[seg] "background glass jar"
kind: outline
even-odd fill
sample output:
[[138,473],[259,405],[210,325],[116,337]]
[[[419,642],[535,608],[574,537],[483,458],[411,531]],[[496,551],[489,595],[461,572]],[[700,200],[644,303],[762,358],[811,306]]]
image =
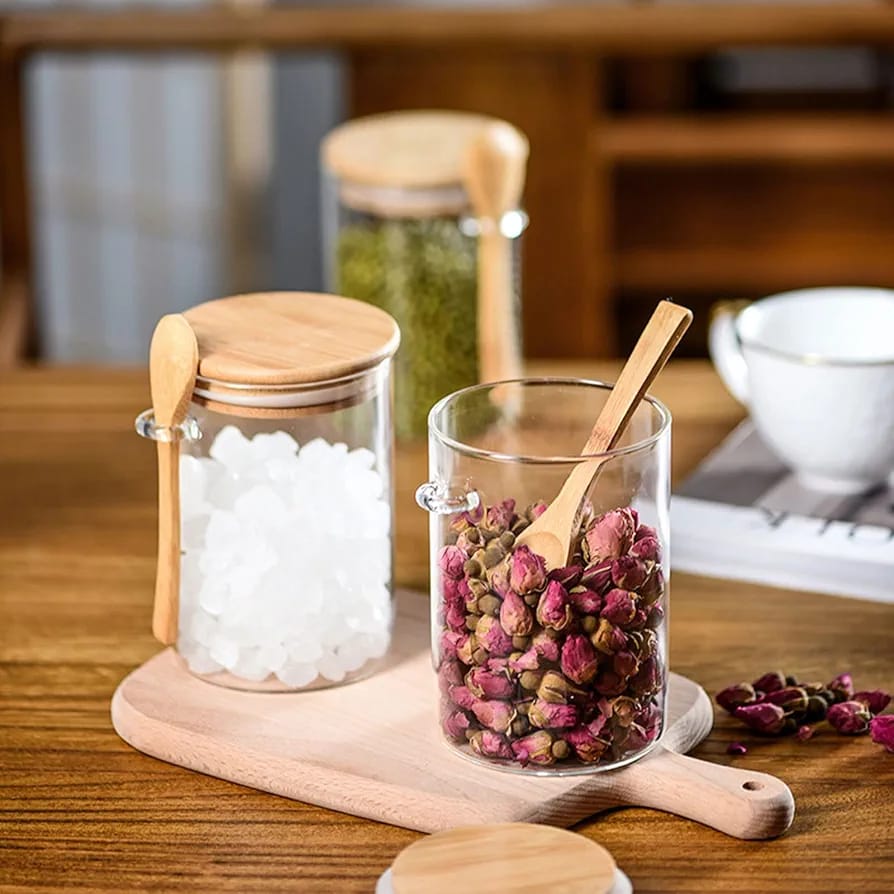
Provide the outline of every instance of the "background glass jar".
[[589,772],[623,765],[644,754],[662,733],[666,699],[670,414],[659,401],[646,397],[590,488],[567,567],[547,571],[541,558],[514,541],[559,490],[572,469],[585,459],[577,455],[612,386],[578,379],[530,379],[471,387],[442,399],[432,410],[429,421],[430,481],[418,490],[417,501],[430,512],[432,631],[433,662],[439,678],[441,726],[447,741],[466,756],[510,769],[547,774]]
[[[374,671],[390,645],[392,622],[392,452],[389,358],[360,373],[310,385],[248,386],[198,378],[182,437],[180,464],[181,572],[178,649],[191,671],[211,681],[239,689],[286,690],[323,687],[353,681]],[[148,411],[137,420],[137,431],[148,437],[160,437]]]
[[[402,344],[395,361],[395,432],[403,440],[424,436],[430,407],[444,395],[482,380],[520,375],[519,240],[528,220],[519,208],[528,143],[511,125],[480,116],[449,112],[405,112],[354,120],[334,130],[323,143],[323,238],[327,289],[380,306],[397,320],[402,332]],[[498,127],[495,154],[499,162],[502,143],[523,157],[511,156],[516,178],[505,194],[514,199],[495,215],[476,200],[467,180],[467,152],[476,139],[491,132],[488,127]]]

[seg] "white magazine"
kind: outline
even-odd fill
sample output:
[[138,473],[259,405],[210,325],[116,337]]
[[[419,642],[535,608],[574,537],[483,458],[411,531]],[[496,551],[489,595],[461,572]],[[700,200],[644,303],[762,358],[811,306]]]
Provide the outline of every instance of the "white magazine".
[[885,486],[861,497],[821,494],[801,487],[796,479],[761,440],[750,421],[744,421],[702,463],[671,499],[672,568],[693,573],[894,603],[894,489]]

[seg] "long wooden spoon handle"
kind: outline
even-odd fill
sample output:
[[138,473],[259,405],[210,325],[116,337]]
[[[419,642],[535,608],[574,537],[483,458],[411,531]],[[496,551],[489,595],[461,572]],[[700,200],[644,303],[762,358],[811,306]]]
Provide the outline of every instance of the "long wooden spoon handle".
[[665,299],[658,304],[613,387],[584,447],[581,454],[592,454],[610,450],[621,436],[640,402],[676,347],[692,320],[692,311]]
[[180,565],[180,544],[179,441],[157,443],[159,512],[158,519],[158,552],[155,597],[153,612],[153,634],[161,643],[169,645],[174,644],[177,638],[179,615]]
[[720,765],[675,753],[659,745],[654,753],[624,769],[617,777],[619,788],[615,793],[624,803],[662,810],[692,819],[732,836],[744,839],[762,839],[775,837],[785,832],[792,823],[795,809],[794,799],[787,785],[772,775]]
[[521,377],[522,367],[514,304],[514,289],[512,265],[512,243],[495,226],[479,236],[478,257],[478,287],[479,377],[482,382],[487,382]]

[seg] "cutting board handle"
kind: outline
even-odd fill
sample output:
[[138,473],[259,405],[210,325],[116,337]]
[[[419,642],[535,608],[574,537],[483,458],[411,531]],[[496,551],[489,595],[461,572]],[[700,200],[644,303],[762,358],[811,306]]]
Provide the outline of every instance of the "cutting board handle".
[[764,839],[779,836],[789,828],[792,822],[795,808],[793,796],[787,785],[772,775],[717,764],[675,753],[659,745],[652,754],[624,769],[618,778],[625,803],[658,809],[689,818],[732,836],[743,839]]

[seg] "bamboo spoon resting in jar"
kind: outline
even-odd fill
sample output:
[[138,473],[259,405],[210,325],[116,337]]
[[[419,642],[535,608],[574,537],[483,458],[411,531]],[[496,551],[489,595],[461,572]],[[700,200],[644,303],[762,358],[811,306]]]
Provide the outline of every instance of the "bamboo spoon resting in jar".
[[[671,354],[691,322],[692,311],[668,301],[661,301],[654,312],[617,379],[582,451],[581,456],[605,453],[613,448],[621,437],[641,400]],[[592,461],[579,463],[566,480],[559,493],[544,512],[520,535],[517,542],[543,557],[548,570],[566,565],[573,537],[579,524],[582,503],[594,478],[608,458],[596,455]]]
[[486,382],[517,378],[521,375],[521,357],[515,325],[514,287],[512,271],[512,243],[501,227],[504,215],[519,208],[523,190],[528,152],[528,141],[514,128],[502,121],[488,126],[470,143],[465,160],[465,185],[473,208],[482,224],[478,241],[478,306],[477,317],[479,352],[479,381]]
[[161,318],[155,329],[150,346],[150,385],[155,423],[171,434],[171,439],[157,441],[159,485],[158,557],[153,618],[153,634],[162,644],[170,645],[176,641],[179,617],[180,549],[179,438],[172,430],[184,422],[194,386],[198,362],[198,347],[195,334],[183,314],[171,314]]

